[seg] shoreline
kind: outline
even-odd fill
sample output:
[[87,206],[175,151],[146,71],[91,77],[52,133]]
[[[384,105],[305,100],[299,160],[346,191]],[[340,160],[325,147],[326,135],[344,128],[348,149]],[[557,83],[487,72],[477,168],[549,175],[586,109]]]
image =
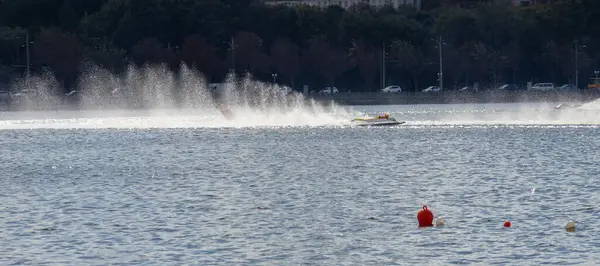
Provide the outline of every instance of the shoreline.
[[492,90],[488,91],[468,92],[450,91],[434,93],[412,92],[389,93],[377,92],[367,93],[359,92],[341,93],[330,95],[308,95],[307,98],[320,102],[328,102],[332,101],[341,105],[403,105],[426,104],[456,104],[489,103],[528,103],[551,102],[575,102],[580,103],[589,102],[600,98],[600,90],[560,91],[505,91]]
[[[539,103],[550,102],[557,103],[561,102],[578,103],[584,103],[593,101],[600,98],[600,90],[582,90],[580,91],[490,91],[468,92],[449,91],[434,93],[410,92],[393,93],[371,92],[357,92],[339,93],[331,95],[305,95],[304,99],[307,103],[311,101],[324,104],[332,102],[339,105],[346,106],[377,105],[408,105],[431,104],[474,104],[497,103]],[[41,111],[72,111],[105,110],[102,108],[83,108],[79,106],[78,101],[71,99],[62,99],[53,106],[36,107],[35,101],[22,105],[23,103],[7,101],[0,101],[0,112]],[[143,107],[128,107],[122,106],[126,109],[148,109]],[[113,106],[118,108],[118,104]]]

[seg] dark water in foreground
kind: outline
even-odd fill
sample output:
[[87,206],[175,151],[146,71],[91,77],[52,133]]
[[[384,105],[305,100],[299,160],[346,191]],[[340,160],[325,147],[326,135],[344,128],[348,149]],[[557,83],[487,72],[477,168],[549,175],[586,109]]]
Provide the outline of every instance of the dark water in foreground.
[[[600,126],[593,114],[545,115],[537,111],[517,111],[505,106],[501,108],[420,106],[406,107],[363,107],[372,112],[385,109],[410,121],[404,126],[385,128],[359,128],[343,126],[242,127],[206,127],[170,128],[165,120],[162,128],[81,128],[97,123],[84,120],[3,122],[0,132],[0,210],[0,264],[36,265],[41,264],[92,265],[121,264],[158,265],[227,265],[250,264],[288,265],[401,265],[470,263],[523,265],[530,264],[597,264],[600,259],[600,186],[597,181],[600,171]],[[437,216],[444,216],[445,227],[421,229],[416,227],[415,211],[427,203]],[[577,232],[565,232],[564,226],[569,219],[577,222]],[[502,228],[505,219],[512,220],[513,228]]]

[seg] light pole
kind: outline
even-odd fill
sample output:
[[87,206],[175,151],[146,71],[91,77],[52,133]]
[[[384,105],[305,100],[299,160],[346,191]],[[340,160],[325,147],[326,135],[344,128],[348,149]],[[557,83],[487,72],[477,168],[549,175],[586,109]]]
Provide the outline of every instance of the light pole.
[[26,65],[27,63],[26,72],[26,78],[28,82],[30,75],[30,60],[29,43],[29,35],[27,30],[26,32]]
[[273,80],[273,84],[276,84],[276,79],[278,74],[277,73],[273,73],[272,76]]
[[[28,29],[25,32],[25,43],[24,45],[20,45],[20,47],[25,47],[26,51],[26,66],[25,64],[26,72],[26,81],[28,81],[30,76],[30,67],[31,63],[30,62],[30,44],[32,44],[35,42],[31,42],[29,39]],[[20,39],[22,38],[18,36],[15,38]],[[19,48],[17,51],[20,50]],[[17,57],[19,57],[18,54]]]
[[443,41],[441,34],[437,39],[430,39],[438,44],[433,48],[438,48],[439,62],[438,60],[439,66],[439,70],[437,74],[438,78],[439,86],[440,90],[443,90],[443,45],[446,45]]
[[439,71],[438,75],[439,83],[440,90],[443,90],[443,52],[442,45],[443,45],[441,36],[439,36],[438,40],[439,58]]
[[595,77],[593,80],[593,84],[591,84],[587,87],[590,89],[594,88],[595,89],[599,89],[598,84],[600,84],[600,80],[599,77],[600,71],[598,70],[596,70],[594,71]]
[[231,71],[234,72],[235,72],[235,46],[236,48],[235,40],[235,36],[231,36],[231,38],[229,42],[226,43],[229,45],[229,49],[231,52]]
[[[574,52],[575,62],[575,87],[578,88],[579,88],[579,45],[577,40],[575,40],[575,48]],[[585,48],[587,46],[583,45],[582,44],[581,48]]]
[[386,86],[386,51],[385,42],[383,42],[382,45],[382,60],[381,71],[382,75],[381,86],[382,91]]

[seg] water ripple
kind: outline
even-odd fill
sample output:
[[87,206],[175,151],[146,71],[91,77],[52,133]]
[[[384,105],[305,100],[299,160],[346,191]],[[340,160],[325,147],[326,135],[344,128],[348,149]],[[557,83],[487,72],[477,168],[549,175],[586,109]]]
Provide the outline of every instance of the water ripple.
[[[597,127],[577,126],[482,126],[464,127],[420,125],[416,126],[384,128],[318,127],[212,129],[70,129],[8,130],[0,132],[3,171],[0,180],[0,247],[0,264],[167,265],[195,264],[206,265],[266,264],[309,265],[517,264],[595,264],[600,258],[600,232],[596,225],[600,212],[600,187],[597,183],[600,137]],[[416,227],[415,212],[425,203],[448,223],[443,227],[420,229]],[[573,233],[565,232],[563,227],[567,220],[577,221],[578,229]],[[513,228],[501,227],[505,219],[513,221]]]

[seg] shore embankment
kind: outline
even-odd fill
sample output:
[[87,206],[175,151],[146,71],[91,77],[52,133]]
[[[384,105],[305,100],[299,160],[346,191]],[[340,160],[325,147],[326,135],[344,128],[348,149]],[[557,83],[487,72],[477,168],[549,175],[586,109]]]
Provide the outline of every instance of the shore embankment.
[[489,90],[487,91],[468,92],[454,91],[449,91],[433,93],[415,92],[386,93],[378,92],[356,92],[340,93],[328,95],[309,95],[308,97],[317,101],[322,102],[333,101],[338,104],[345,105],[392,105],[415,104],[450,104],[473,103],[517,103],[521,102],[525,103],[546,102],[588,102],[600,98],[600,90],[559,91],[513,91]]
[[[424,104],[458,104],[481,103],[525,103],[548,102],[562,102],[583,103],[593,101],[600,98],[600,90],[560,91],[497,91],[460,92],[458,91],[450,91],[433,93],[413,92],[390,93],[374,92],[370,93],[366,92],[350,92],[338,93],[330,95],[324,95],[312,94],[306,95],[305,99],[324,103],[329,102],[334,102],[340,105],[401,105]],[[44,101],[36,101],[35,98],[31,99],[13,99],[6,97],[0,97],[0,111],[49,110],[73,110],[90,109],[90,107],[84,108],[79,104],[79,100],[75,98],[65,97],[56,100],[50,105]],[[132,109],[144,108],[116,102],[104,107]]]

